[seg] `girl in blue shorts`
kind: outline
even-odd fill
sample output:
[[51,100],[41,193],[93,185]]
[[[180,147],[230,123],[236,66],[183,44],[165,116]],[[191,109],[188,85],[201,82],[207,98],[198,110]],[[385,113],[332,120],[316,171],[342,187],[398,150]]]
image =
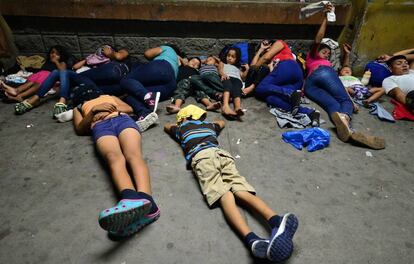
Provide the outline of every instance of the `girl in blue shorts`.
[[[81,85],[74,88],[74,105],[78,105],[74,110],[74,126],[78,135],[92,134],[97,149],[108,165],[110,170],[112,179],[120,195],[120,201],[113,207],[103,210],[99,215],[99,225],[113,236],[124,237],[134,234],[142,228],[158,219],[160,212],[152,197],[150,180],[148,168],[143,158],[141,148],[141,137],[136,124],[127,114],[132,113],[132,108],[115,96],[104,95],[98,90],[86,85]],[[127,164],[129,165],[131,174],[127,169]]]

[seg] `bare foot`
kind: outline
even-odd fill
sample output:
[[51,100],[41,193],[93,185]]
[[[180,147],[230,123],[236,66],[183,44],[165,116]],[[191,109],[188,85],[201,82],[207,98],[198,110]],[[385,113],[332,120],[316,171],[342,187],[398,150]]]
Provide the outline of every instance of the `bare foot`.
[[1,80],[0,85],[5,92],[12,96],[17,96],[17,90],[14,88],[7,85],[2,81]]
[[5,92],[6,97],[10,100],[12,101],[21,102],[24,100],[24,99],[19,95],[14,96],[10,94],[7,92]]
[[242,90],[242,94],[245,96],[247,96],[253,92],[255,88],[255,87],[253,84],[243,89]]
[[226,116],[232,117],[236,117],[237,115],[237,113],[233,110],[231,109],[229,105],[223,105],[222,108],[222,114]]
[[174,114],[179,112],[180,111],[180,107],[179,107],[175,105],[171,104],[166,106],[166,111],[170,114]]
[[220,102],[217,102],[209,104],[206,108],[206,110],[210,111],[214,111],[217,110],[221,108],[221,104]]

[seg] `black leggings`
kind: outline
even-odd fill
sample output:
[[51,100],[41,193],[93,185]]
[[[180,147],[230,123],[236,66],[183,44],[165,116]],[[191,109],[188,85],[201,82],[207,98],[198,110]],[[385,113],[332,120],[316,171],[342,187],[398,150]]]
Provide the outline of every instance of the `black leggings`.
[[233,77],[230,77],[230,79],[221,81],[223,82],[223,86],[225,93],[226,91],[230,92],[230,96],[233,98],[241,97],[243,84],[241,80]]

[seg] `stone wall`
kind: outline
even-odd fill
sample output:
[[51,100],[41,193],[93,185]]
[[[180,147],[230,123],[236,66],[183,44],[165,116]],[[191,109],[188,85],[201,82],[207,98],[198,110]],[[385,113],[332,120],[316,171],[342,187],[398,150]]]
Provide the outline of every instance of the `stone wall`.
[[[67,47],[72,54],[80,58],[92,53],[102,44],[109,44],[118,47],[126,47],[132,56],[143,59],[143,52],[147,49],[165,43],[177,44],[189,56],[216,54],[227,44],[243,41],[249,41],[259,43],[263,38],[272,39],[276,38],[286,40],[295,52],[307,51],[318,28],[318,25],[275,25],[259,24],[251,25],[232,23],[200,23],[178,22],[159,22],[108,20],[45,18],[20,17],[6,16],[6,20],[13,31],[17,47],[21,55],[45,54],[50,47],[57,44]],[[342,26],[331,25],[328,29],[327,35],[332,38],[337,38],[342,30]]]
[[[109,44],[119,48],[123,47],[127,48],[131,55],[142,60],[144,51],[149,48],[158,46],[167,43],[174,44],[181,48],[188,56],[194,56],[214,54],[218,54],[223,47],[227,44],[243,41],[247,41],[259,44],[261,39],[226,39],[204,38],[187,38],[165,37],[162,38],[150,37],[120,36],[114,35],[97,35],[89,36],[67,35],[50,35],[28,34],[14,34],[15,41],[21,55],[46,54],[49,48],[54,45],[61,45],[67,48],[75,57],[80,58],[92,53],[102,44]],[[312,41],[310,40],[297,40],[286,40],[289,45],[294,51],[299,52],[307,51]]]

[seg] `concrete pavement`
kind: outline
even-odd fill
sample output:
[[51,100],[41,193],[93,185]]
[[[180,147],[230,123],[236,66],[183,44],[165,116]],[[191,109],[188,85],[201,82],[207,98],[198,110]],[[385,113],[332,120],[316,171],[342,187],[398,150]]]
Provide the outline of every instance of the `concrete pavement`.
[[[160,124],[143,134],[143,152],[150,169],[154,197],[161,209],[161,218],[125,242],[112,242],[96,222],[100,210],[115,205],[116,195],[105,167],[96,154],[91,138],[76,136],[71,123],[60,124],[51,119],[53,102],[49,102],[21,116],[15,116],[11,104],[0,104],[0,203],[1,207],[0,228],[0,263],[255,263],[241,241],[228,226],[220,209],[209,209],[203,199],[196,181],[190,171],[186,171],[184,158],[179,146],[161,130],[164,123],[174,121],[174,116],[165,115],[165,102],[161,104]],[[244,122],[228,121],[219,139],[223,148],[240,157],[237,161],[238,169],[256,189],[259,195],[281,214],[290,211],[298,216],[300,223],[294,240],[295,250],[288,264],[349,263],[414,263],[414,169],[413,160],[414,138],[414,122],[400,121],[394,124],[379,121],[364,109],[354,117],[354,125],[357,129],[385,137],[387,144],[386,150],[375,151],[343,143],[337,139],[329,121],[321,127],[330,131],[332,138],[328,148],[312,153],[297,150],[281,140],[282,129],[278,128],[275,120],[263,103],[250,98],[242,102],[247,110]],[[248,224],[260,235],[267,236],[266,225],[243,209]],[[385,101],[384,106],[391,111],[392,105]],[[210,120],[221,116],[209,113]],[[323,111],[322,118],[328,119]],[[368,150],[373,156],[367,156]]]

